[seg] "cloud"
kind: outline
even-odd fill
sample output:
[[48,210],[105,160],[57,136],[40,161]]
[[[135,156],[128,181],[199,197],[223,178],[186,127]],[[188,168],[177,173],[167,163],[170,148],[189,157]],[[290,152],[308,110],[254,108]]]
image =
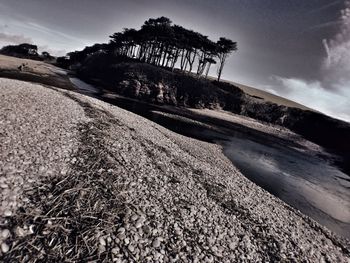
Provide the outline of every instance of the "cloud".
[[272,87],[269,87],[279,95],[282,95],[287,98],[311,108],[324,113],[330,116],[344,120],[350,122],[350,89],[346,87],[338,87],[337,93],[332,90],[325,89],[320,81],[307,81],[302,79],[292,78],[285,78],[277,76],[273,76],[274,80],[280,88],[281,86],[283,90]]
[[323,81],[332,87],[336,89],[339,85],[341,86],[350,84],[350,21],[350,1],[345,1],[345,8],[341,11],[341,15],[340,20],[341,24],[338,29],[338,33],[331,39],[324,39],[323,42],[327,55],[327,56],[323,63],[322,68]]
[[29,30],[34,30],[43,34],[48,35],[49,35],[61,38],[64,41],[73,41],[80,44],[86,44],[86,41],[81,39],[82,38],[75,37],[53,29],[38,24],[33,22],[29,22],[25,23],[21,23],[21,26],[24,28],[31,29]]
[[326,55],[320,66],[320,79],[313,81],[309,81],[296,78],[288,78],[280,76],[273,76],[272,78],[276,85],[270,88],[278,93],[278,94],[288,98],[336,118],[342,119],[350,122],[350,33],[350,1],[346,1],[338,22],[339,25],[337,34],[331,39],[323,39],[322,43],[324,47]]
[[57,56],[57,57],[60,56],[65,56],[68,52],[64,49],[55,49],[51,48],[47,45],[39,45],[38,48],[39,53],[45,51],[50,53],[50,55]]
[[11,34],[3,33],[0,32],[0,43],[6,44],[14,44],[29,43],[33,43],[33,41],[31,38],[23,36],[24,35],[15,35]]
[[339,4],[342,3],[342,0],[335,0],[337,1],[333,1],[322,6],[315,9],[310,12],[309,13],[309,14],[317,12],[325,11],[325,10],[329,9],[329,8]]

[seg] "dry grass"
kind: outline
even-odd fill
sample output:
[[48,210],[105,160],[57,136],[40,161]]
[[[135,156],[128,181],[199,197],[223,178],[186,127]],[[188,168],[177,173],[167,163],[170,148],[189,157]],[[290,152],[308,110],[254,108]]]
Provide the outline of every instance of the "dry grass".
[[132,201],[127,199],[127,192],[124,185],[118,179],[118,174],[113,171],[113,165],[108,152],[104,146],[103,137],[103,131],[108,130],[108,121],[102,121],[98,114],[85,105],[85,111],[89,117],[94,117],[94,121],[80,125],[80,146],[75,157],[71,159],[72,167],[66,176],[58,175],[40,182],[25,191],[26,196],[30,199],[30,205],[24,209],[20,209],[15,216],[11,217],[6,228],[11,230],[12,236],[11,243],[13,244],[10,252],[4,255],[0,260],[6,262],[74,262],[89,261],[110,262],[112,258],[110,250],[106,250],[107,243],[103,246],[99,245],[99,237],[112,236],[123,217],[124,212],[127,206],[132,206]]
[[304,110],[313,110],[303,105],[287,99],[273,94],[265,91],[248,86],[232,82],[226,81],[238,87],[248,94],[255,97],[258,97],[270,102],[285,106],[290,107],[298,108]]

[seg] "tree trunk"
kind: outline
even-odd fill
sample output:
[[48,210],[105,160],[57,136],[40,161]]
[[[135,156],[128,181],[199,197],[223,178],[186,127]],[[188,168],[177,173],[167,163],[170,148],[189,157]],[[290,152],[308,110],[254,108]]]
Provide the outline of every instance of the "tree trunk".
[[208,76],[209,71],[212,63],[209,63],[206,71],[205,78],[209,77]]

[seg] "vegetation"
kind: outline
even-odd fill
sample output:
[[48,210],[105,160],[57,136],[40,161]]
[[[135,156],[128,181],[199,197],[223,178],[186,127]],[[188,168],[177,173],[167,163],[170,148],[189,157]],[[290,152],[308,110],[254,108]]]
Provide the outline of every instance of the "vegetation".
[[0,51],[1,54],[14,56],[30,58],[33,57],[37,57],[38,55],[37,51],[38,49],[36,45],[28,44],[29,43],[25,43],[17,45],[12,45],[4,46]]
[[[205,74],[206,78],[212,64],[216,64],[218,58],[218,81],[220,79],[226,60],[230,53],[237,50],[237,43],[225,38],[221,38],[215,43],[206,36],[192,30],[189,30],[181,26],[172,24],[171,20],[165,17],[161,17],[155,19],[151,18],[144,22],[140,30],[126,28],[121,32],[117,32],[110,36],[111,40],[108,44],[97,44],[85,48],[81,51],[75,51],[67,54],[71,64],[82,63],[88,56],[98,52],[104,52],[117,57],[127,57],[142,62],[169,69],[173,71],[177,67],[181,72],[195,73],[198,77]],[[60,58],[60,61],[65,62],[64,58]]]
[[49,54],[49,53],[45,51],[41,53],[41,55],[38,54],[38,48],[36,45],[25,43],[21,43],[23,44],[16,45],[12,45],[4,46],[4,47],[0,49],[0,54],[17,57],[22,58],[37,60],[50,60],[48,61],[54,60],[54,57]]

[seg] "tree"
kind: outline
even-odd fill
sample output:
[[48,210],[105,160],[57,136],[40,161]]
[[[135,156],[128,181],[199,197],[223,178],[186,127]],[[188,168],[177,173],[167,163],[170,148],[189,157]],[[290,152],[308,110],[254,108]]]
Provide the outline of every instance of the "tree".
[[232,40],[221,37],[217,42],[217,52],[219,60],[219,64],[217,72],[218,78],[217,80],[220,81],[221,76],[226,60],[230,53],[237,50],[237,42],[233,42]]
[[38,58],[37,47],[38,46],[26,43],[22,43],[24,44],[15,45],[11,45],[3,47],[0,52],[1,53],[6,55],[15,56],[27,58]]
[[207,58],[208,65],[207,68],[206,75],[205,73],[205,78],[207,78],[210,68],[212,64],[216,64],[216,61],[214,59],[210,57],[211,58]]
[[227,57],[232,51],[237,50],[237,43],[225,38],[220,38],[218,42],[213,42],[206,36],[192,30],[187,29],[178,25],[173,25],[170,19],[164,16],[157,18],[151,18],[145,21],[139,30],[135,29],[124,28],[122,32],[117,32],[110,36],[110,44],[96,44],[90,47],[86,47],[81,51],[77,51],[68,53],[72,64],[83,61],[93,53],[103,51],[109,54],[130,59],[134,59],[139,61],[174,70],[175,66],[179,67],[180,71],[187,72],[192,72],[194,66],[198,64],[197,73],[199,78],[203,73],[207,77],[209,71],[212,64],[216,64],[215,58],[219,58],[220,61],[218,70],[219,80]]
[[54,59],[54,57],[50,55],[50,53],[46,51],[43,51],[41,54],[41,56],[43,59],[50,60]]

